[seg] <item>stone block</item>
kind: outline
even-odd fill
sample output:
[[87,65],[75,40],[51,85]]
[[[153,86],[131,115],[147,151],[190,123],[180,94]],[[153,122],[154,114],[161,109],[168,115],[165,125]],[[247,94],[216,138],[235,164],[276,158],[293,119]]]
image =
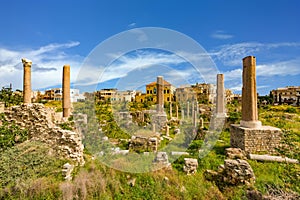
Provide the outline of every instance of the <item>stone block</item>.
[[276,152],[276,148],[279,148],[281,144],[280,145],[282,134],[281,130],[278,128],[273,127],[269,126],[262,126],[259,128],[250,128],[242,127],[239,125],[234,124],[232,125],[231,126],[231,134],[230,139],[231,147],[235,148],[239,148],[243,150],[248,153],[264,153],[275,154]]

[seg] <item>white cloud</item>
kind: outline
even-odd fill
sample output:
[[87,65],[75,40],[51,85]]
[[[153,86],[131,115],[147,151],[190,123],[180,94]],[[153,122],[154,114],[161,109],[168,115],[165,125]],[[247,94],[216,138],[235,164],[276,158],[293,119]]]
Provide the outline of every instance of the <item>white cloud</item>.
[[65,51],[66,49],[78,46],[80,42],[69,42],[60,44],[56,43],[43,46],[37,49],[21,49],[13,50],[2,47],[0,47],[0,68],[1,72],[0,77],[0,86],[5,86],[12,82],[14,89],[22,89],[22,85],[23,69],[21,62],[21,58],[27,58],[33,61],[32,69],[32,89],[44,88],[52,86],[61,84],[62,68],[64,64],[70,64],[72,69],[71,72],[71,81],[74,81],[74,74],[78,72],[78,67],[80,67],[82,58],[76,55],[68,55]]
[[211,37],[217,39],[224,40],[228,39],[233,38],[233,35],[229,34],[228,34],[225,32],[221,30],[219,30],[217,31],[212,34],[211,33]]
[[239,43],[227,45],[220,46],[220,47],[209,52],[209,53],[216,61],[220,61],[222,63],[227,66],[241,66],[242,62],[242,59],[247,56],[256,54],[261,53],[267,54],[268,53],[273,49],[285,47],[290,47],[288,48],[296,47],[300,47],[300,43],[291,42],[277,43],[269,43],[249,42],[245,42],[243,43]]
[[257,76],[262,76],[266,77],[275,76],[289,76],[300,75],[300,58],[297,58],[297,59],[280,62],[274,63],[266,63],[268,64],[257,65],[256,70],[257,68]]
[[130,28],[132,28],[136,26],[136,23],[134,22],[132,23],[131,23],[127,26]]

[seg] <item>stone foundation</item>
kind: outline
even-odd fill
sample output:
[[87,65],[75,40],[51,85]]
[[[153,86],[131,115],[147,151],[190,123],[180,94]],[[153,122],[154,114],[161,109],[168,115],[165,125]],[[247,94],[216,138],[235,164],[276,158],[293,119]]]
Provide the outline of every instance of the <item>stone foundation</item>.
[[231,132],[230,139],[231,147],[235,148],[239,148],[243,150],[248,153],[262,153],[275,154],[276,152],[276,148],[279,148],[281,144],[280,145],[282,133],[280,129],[278,128],[273,127],[269,126],[262,126],[259,128],[246,128],[236,124],[232,124],[231,127]]
[[146,151],[149,152],[153,152],[157,151],[158,146],[159,142],[158,138],[154,137],[150,137],[136,136],[132,136],[129,146],[129,150],[137,152],[142,152]]

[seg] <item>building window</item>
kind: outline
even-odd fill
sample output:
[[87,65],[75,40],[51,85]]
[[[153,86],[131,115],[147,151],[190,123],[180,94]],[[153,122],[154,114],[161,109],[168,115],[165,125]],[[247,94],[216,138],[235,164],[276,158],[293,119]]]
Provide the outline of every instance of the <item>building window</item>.
[[164,94],[166,94],[166,90],[164,90]]
[[156,88],[154,88],[154,94],[156,94]]
[[150,90],[150,94],[152,94],[152,90]]
[[149,94],[149,90],[147,90],[147,94]]
[[169,90],[167,90],[167,94],[169,94]]
[[170,101],[170,99],[171,98],[167,97],[167,101]]

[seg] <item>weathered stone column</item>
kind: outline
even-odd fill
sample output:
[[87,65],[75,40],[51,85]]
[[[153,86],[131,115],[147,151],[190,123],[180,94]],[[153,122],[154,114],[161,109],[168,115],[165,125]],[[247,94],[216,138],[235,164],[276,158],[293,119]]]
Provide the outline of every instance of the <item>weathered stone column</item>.
[[189,118],[189,109],[190,105],[189,104],[189,100],[187,103],[187,118]]
[[62,88],[63,96],[63,117],[69,117],[70,115],[71,106],[70,91],[70,66],[68,65],[64,65],[63,68],[63,90]]
[[152,132],[155,133],[156,131],[156,127],[155,123],[152,123]]
[[23,103],[26,104],[30,104],[31,102],[31,69],[32,61],[29,60],[25,58],[23,58],[22,61],[24,70],[23,83]]
[[258,119],[257,102],[256,80],[256,58],[253,56],[250,56],[243,58],[243,73],[242,80],[243,78],[242,99],[242,118],[240,124],[241,126],[249,128],[257,128],[261,127],[261,123]]
[[224,80],[224,75],[222,74],[217,74],[217,90],[216,107],[216,116],[225,116],[225,97]]
[[194,117],[194,112],[195,114],[194,110],[195,112],[194,105],[194,101],[192,101],[192,120]]
[[184,111],[185,110],[181,109],[181,120],[184,120]]
[[176,105],[176,117],[178,120],[179,115],[178,117],[178,108],[179,110],[178,105]]
[[200,121],[200,128],[203,129],[204,127],[203,118],[201,116],[199,123]]
[[193,112],[193,125],[196,129],[197,125],[197,120],[198,122],[197,117],[197,111],[195,110],[191,111]]
[[164,89],[163,78],[162,76],[158,76],[157,79],[157,112],[162,113],[164,110]]
[[170,115],[170,119],[172,119],[172,102],[170,102],[170,114],[169,112]]
[[169,130],[170,128],[167,124],[166,126],[166,136],[169,136]]

